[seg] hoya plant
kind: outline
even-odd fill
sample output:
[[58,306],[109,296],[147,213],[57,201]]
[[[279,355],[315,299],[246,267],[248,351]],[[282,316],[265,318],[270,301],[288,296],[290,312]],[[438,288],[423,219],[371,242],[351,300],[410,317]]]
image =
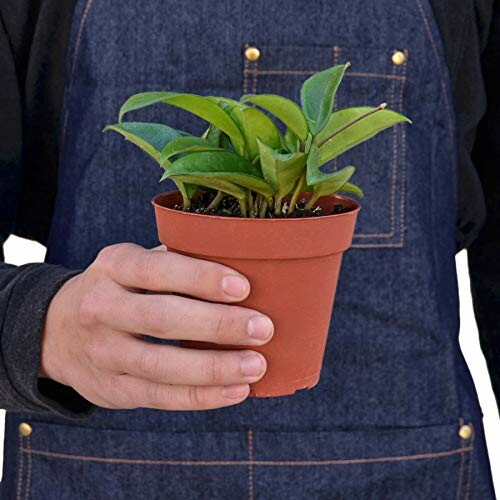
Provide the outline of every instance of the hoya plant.
[[[173,92],[149,92],[133,95],[121,106],[118,124],[107,126],[104,130],[114,130],[136,145],[156,161],[165,170],[161,180],[169,178],[176,184],[183,198],[183,210],[189,211],[194,198],[202,191],[213,192],[207,211],[216,210],[221,202],[228,197],[237,200],[241,217],[293,216],[302,193],[310,192],[304,210],[312,210],[320,197],[340,192],[363,196],[361,189],[350,181],[355,169],[352,165],[327,174],[320,169],[326,163],[385,129],[401,122],[409,122],[408,118],[386,108],[385,102],[376,107],[351,107],[333,111],[335,94],[350,63],[329,68],[313,75],[302,84],[300,95],[301,106],[284,96],[269,94],[244,95],[239,101],[224,97],[204,96]],[[185,110],[207,121],[209,125],[201,137],[157,123],[128,122],[123,120],[127,113],[158,103],[169,104]],[[282,132],[271,117],[283,122]]]

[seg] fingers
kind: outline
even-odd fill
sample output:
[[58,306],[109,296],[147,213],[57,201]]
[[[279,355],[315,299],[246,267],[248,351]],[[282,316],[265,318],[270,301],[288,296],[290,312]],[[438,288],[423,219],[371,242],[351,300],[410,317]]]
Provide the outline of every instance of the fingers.
[[206,386],[177,386],[150,382],[127,375],[121,375],[116,383],[115,396],[112,403],[118,408],[131,408],[144,407],[163,410],[178,410],[185,411],[208,410],[234,405],[243,402],[249,395],[249,386],[245,384],[226,387]]
[[234,302],[244,300],[250,292],[250,286],[248,280],[236,271],[219,264],[189,257],[160,249],[148,250],[133,244],[119,244],[102,249],[95,263],[100,267],[116,282],[127,288],[164,292],[174,292],[216,302]]
[[147,295],[123,291],[116,298],[113,303],[113,307],[107,307],[103,302],[100,313],[101,320],[113,329],[132,333],[145,334],[166,339],[193,340],[213,342],[221,344],[252,345],[261,345],[269,341],[273,334],[274,329],[271,319],[253,310],[233,305],[215,304],[173,295]]
[[115,348],[108,347],[106,359],[101,359],[107,369],[117,373],[123,373],[154,382],[177,385],[226,386],[236,384],[246,384],[255,382],[263,376],[267,368],[265,358],[260,354],[250,350],[233,351],[198,350],[166,345],[160,345],[144,341],[130,335],[122,335],[120,339],[115,342]]

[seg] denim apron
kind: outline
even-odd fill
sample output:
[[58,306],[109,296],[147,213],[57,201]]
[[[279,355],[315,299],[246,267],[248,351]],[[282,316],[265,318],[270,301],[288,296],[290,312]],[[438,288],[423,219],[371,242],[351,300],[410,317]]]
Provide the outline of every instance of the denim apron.
[[[356,181],[365,191],[353,246],[344,258],[321,379],[315,389],[276,399],[251,399],[235,407],[203,412],[169,412],[144,409],[123,411],[98,410],[85,421],[70,421],[59,417],[9,413],[7,419],[3,498],[66,499],[277,499],[494,499],[478,401],[458,343],[459,322],[454,237],[457,191],[457,159],[453,105],[441,41],[427,0],[376,1],[350,0],[273,2],[269,0],[188,1],[80,0],[76,8],[69,51],[66,99],[62,125],[62,154],[58,193],[46,260],[76,269],[89,265],[103,246],[131,240],[150,248],[158,244],[150,198],[172,186],[159,185],[160,168],[116,135],[100,133],[104,125],[116,121],[118,108],[130,94],[150,90],[174,90],[237,98],[243,93],[280,93],[298,100],[301,81],[315,72],[348,60],[352,63],[335,104],[338,108],[387,102],[389,107],[412,117],[413,126],[397,126],[341,157],[330,166],[334,169],[350,164],[357,166]],[[134,121],[160,121],[199,134],[206,124],[177,109],[160,105],[134,113]],[[256,45],[262,56],[250,62],[244,56],[247,45]],[[33,430],[28,437],[19,433],[20,422],[27,422]]]

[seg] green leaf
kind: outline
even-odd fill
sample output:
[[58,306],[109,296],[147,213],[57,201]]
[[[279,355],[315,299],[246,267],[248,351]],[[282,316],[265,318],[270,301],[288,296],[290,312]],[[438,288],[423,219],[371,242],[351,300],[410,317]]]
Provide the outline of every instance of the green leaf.
[[276,151],[261,141],[259,141],[260,158],[262,171],[264,178],[269,184],[273,186],[276,192],[276,198],[281,199],[285,196],[290,193],[301,174],[306,164],[307,154],[300,152],[283,154]]
[[315,195],[319,197],[327,195],[333,194],[339,191],[342,191],[348,181],[354,173],[355,169],[353,166],[348,166],[329,174],[324,174],[325,176],[323,180],[314,185],[314,191]]
[[243,154],[244,148],[244,140],[238,127],[229,116],[219,105],[208,98],[192,94],[185,94],[173,92],[145,92],[147,93],[137,94],[129,98],[122,106],[119,113],[119,121],[123,121],[123,116],[128,112],[139,109],[158,103],[163,103],[172,105],[188,111],[214,125],[229,136],[235,149],[239,154]]
[[273,121],[264,113],[253,107],[242,105],[238,103],[238,106],[234,106],[230,111],[230,115],[234,122],[238,124],[245,141],[245,156],[252,162],[259,154],[258,138],[268,144],[273,148],[279,148],[281,145],[281,135]]
[[344,75],[346,69],[350,66],[349,62],[343,65],[338,65],[315,74],[306,80],[301,87],[301,98],[302,110],[306,118],[310,130],[313,135],[317,135],[325,125],[332,112],[336,92]]
[[293,132],[291,129],[287,128],[287,129],[284,136],[284,146],[291,152],[296,152],[298,151],[300,147],[300,143],[298,138]]
[[332,173],[323,173],[319,168],[319,150],[315,144],[312,144],[308,157],[307,164],[307,173],[306,178],[308,186],[312,186],[313,188],[315,198],[337,192],[347,183],[354,172],[355,168],[351,166],[346,167]]
[[380,132],[398,123],[407,122],[412,123],[409,119],[402,115],[390,110],[371,107],[354,107],[339,110],[333,113],[330,117],[327,124],[321,132],[316,138],[315,142],[321,147],[319,149],[320,153],[319,164],[321,165],[338,156],[348,150],[374,136]]
[[274,188],[263,179],[260,169],[246,159],[228,151],[211,151],[207,152],[196,152],[188,154],[179,158],[172,163],[166,171],[167,177],[174,177],[180,175],[193,178],[187,182],[208,186],[207,181],[200,182],[194,178],[219,179],[245,187],[268,197],[274,195]]
[[203,175],[201,176],[189,174],[191,175],[178,175],[172,178],[187,184],[188,183],[194,182],[198,185],[226,193],[240,200],[246,200],[247,195],[247,191],[234,183],[224,180],[218,177],[210,177]]
[[308,133],[308,127],[306,119],[301,109],[294,101],[278,95],[268,94],[262,94],[258,95],[250,94],[242,97],[240,101],[245,103],[249,102],[253,103],[270,112],[285,124],[300,140],[305,141]]
[[205,139],[191,136],[192,137],[180,137],[168,143],[162,151],[160,157],[160,164],[165,167],[165,166],[173,156],[184,153],[207,151],[222,151],[225,149],[214,146],[212,143]]
[[154,159],[155,161],[160,162],[160,151],[171,141],[181,136],[180,132],[172,128],[162,124],[134,122],[127,122],[118,124],[106,126],[103,131],[107,131],[112,130],[119,133],[127,140],[133,143]]
[[355,195],[360,198],[363,198],[364,195],[362,190],[357,186],[349,182],[346,182],[340,191],[341,191],[345,193],[350,193]]

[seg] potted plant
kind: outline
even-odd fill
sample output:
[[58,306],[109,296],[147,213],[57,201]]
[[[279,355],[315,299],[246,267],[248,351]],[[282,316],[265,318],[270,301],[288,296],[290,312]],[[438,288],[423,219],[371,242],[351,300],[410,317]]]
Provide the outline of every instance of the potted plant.
[[[301,87],[301,106],[280,95],[245,95],[239,101],[226,98],[170,92],[150,92],[133,95],[121,107],[118,124],[106,126],[105,130],[114,130],[141,148],[164,169],[162,180],[169,178],[177,185],[178,191],[159,195],[153,200],[160,239],[170,250],[225,264],[239,271],[249,279],[252,289],[249,298],[242,304],[267,314],[274,321],[275,333],[268,345],[255,349],[267,357],[268,369],[266,375],[251,387],[251,395],[263,397],[293,394],[296,390],[313,387],[319,379],[342,254],[350,246],[359,207],[357,201],[336,194],[342,192],[362,197],[361,189],[350,181],[355,169],[351,166],[327,173],[320,168],[327,162],[390,126],[410,120],[384,106],[347,108],[332,112],[335,95],[349,63],[329,68],[308,78]],[[123,122],[126,113],[158,103],[169,104],[186,110],[207,121],[210,125],[200,138],[158,123]],[[190,347],[225,349],[242,347],[189,342]],[[284,125],[282,134],[274,119]]]

